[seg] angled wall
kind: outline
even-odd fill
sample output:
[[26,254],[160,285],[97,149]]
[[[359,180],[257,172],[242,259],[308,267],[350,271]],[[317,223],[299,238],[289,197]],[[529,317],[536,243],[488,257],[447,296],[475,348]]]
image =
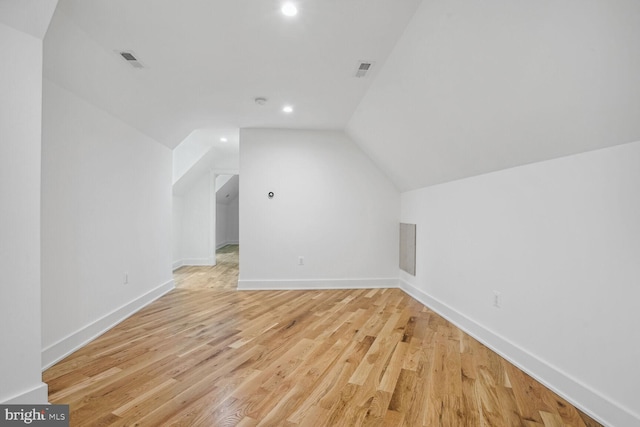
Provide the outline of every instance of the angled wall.
[[[242,129],[240,136],[240,272],[239,289],[367,287],[397,286],[399,193],[369,159],[343,132],[264,129]],[[275,193],[271,200],[268,196],[269,192]],[[299,257],[304,257],[302,266]]]

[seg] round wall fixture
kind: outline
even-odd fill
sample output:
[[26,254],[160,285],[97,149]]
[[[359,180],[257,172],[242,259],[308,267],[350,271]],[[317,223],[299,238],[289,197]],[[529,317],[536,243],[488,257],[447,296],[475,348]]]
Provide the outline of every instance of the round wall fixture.
[[274,192],[269,192],[268,194],[268,198],[271,199],[274,197]]

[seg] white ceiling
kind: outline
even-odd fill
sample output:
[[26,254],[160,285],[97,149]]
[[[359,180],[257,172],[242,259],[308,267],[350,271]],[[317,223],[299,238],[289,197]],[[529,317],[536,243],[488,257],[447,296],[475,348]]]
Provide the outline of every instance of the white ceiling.
[[[417,7],[419,0],[298,0],[299,15],[290,19],[280,13],[280,0],[61,0],[45,40],[45,76],[169,147],[174,148],[195,129],[203,129],[212,135],[226,136],[232,142],[237,142],[239,127],[268,127],[330,129],[343,129]],[[375,60],[376,65],[368,77],[360,79],[353,77],[359,60]],[[116,54],[116,50],[132,50],[146,69],[134,69]],[[296,110],[288,116],[281,111],[283,104],[291,104]],[[254,97],[267,97],[267,106],[255,105]]]
[[[191,133],[211,139],[210,158],[224,148],[213,145],[224,135],[237,150],[239,127],[265,127],[345,130],[402,191],[409,190],[543,160],[640,140],[640,3],[636,0],[548,0],[521,2],[494,0],[479,3],[442,0],[296,0],[300,15],[289,19],[280,13],[281,0],[61,0],[45,39],[44,75],[51,80],[173,149]],[[132,50],[147,68],[136,71],[115,53],[119,50]],[[359,60],[377,61],[370,75],[362,80],[353,77]],[[286,102],[294,106],[294,113],[286,116],[280,109]],[[255,105],[254,97],[268,97],[267,106]],[[184,189],[196,174],[185,174]],[[210,167],[202,161],[195,164],[202,170]]]
[[228,204],[232,201],[238,197],[239,191],[239,175],[233,175],[221,188],[216,191],[216,204]]
[[640,0],[551,0],[529,1],[497,0],[478,2],[431,0],[422,2],[400,40],[354,114],[347,128],[349,134],[387,174],[401,191],[414,189],[535,162],[640,140]]
[[53,13],[56,6],[57,0],[0,0],[0,22],[40,39],[44,37]]

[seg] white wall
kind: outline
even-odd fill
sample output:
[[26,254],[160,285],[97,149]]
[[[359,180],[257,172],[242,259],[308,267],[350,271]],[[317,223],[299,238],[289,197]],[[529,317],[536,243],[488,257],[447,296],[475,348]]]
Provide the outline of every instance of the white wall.
[[220,248],[226,245],[228,240],[227,237],[227,220],[228,222],[227,213],[228,209],[227,205],[220,203],[216,203],[216,248]]
[[[215,249],[226,244],[238,242],[238,203],[237,198],[218,203],[215,191],[215,179],[218,174],[237,174],[237,155],[236,158],[236,169],[222,167],[219,171],[214,168],[204,171],[190,183],[189,187],[182,187],[178,192],[174,184],[174,269],[184,265],[215,265]],[[221,165],[225,166],[228,159],[223,156],[217,159]]]
[[[260,129],[242,129],[240,136],[240,273],[239,288],[264,288],[359,287],[392,286],[398,283],[398,237],[399,193],[386,178],[343,132]],[[304,256],[304,265],[298,265],[298,256]],[[270,200],[266,194],[272,190],[276,196]]]
[[239,178],[238,174],[230,175],[221,174],[216,176],[216,248],[220,248],[229,244],[238,244],[239,234],[239,196]]
[[[213,178],[216,174],[238,174],[238,157],[237,142],[221,143],[210,131],[199,130],[194,132],[173,151],[174,169],[174,182],[173,187],[174,201],[178,201],[179,207],[174,207],[174,269],[184,265],[215,265],[215,249],[217,240],[216,219],[218,208],[216,208],[215,185]],[[177,168],[175,162],[179,163]]]
[[0,205],[0,268],[3,272],[0,287],[0,339],[2,346],[0,353],[0,402],[27,403],[47,403],[47,386],[41,380],[40,341],[41,337],[40,322],[40,154],[42,91],[42,40],[0,23],[0,161],[0,194],[3,201]]
[[212,149],[212,138],[204,132],[200,130],[194,131],[175,148],[173,150],[173,177],[172,181],[174,184],[208,152]]
[[228,203],[227,210],[227,242],[230,244],[234,244],[239,243],[239,196],[233,199]]
[[[100,109],[82,100],[70,92],[44,79],[42,162],[42,323],[43,365],[47,366],[70,352],[172,288],[172,236],[171,150],[163,146]],[[125,273],[129,281],[125,285]]]
[[173,197],[172,214],[172,221],[173,225],[172,229],[173,255],[173,269],[179,268],[182,264],[182,235],[183,201],[182,197],[174,195]]
[[178,264],[183,265],[215,265],[215,211],[214,176],[212,172],[206,172],[194,183],[192,187],[181,196],[182,200],[181,249],[182,259],[174,261],[174,267]]
[[[640,380],[637,363],[640,358],[640,320],[638,308],[640,291],[640,142],[619,146],[520,167],[408,192],[402,194],[402,221],[417,224],[417,277],[400,272],[406,290],[459,324],[606,424],[612,426],[640,425],[640,403],[637,386]],[[503,308],[492,307],[494,290],[501,292]]]
[[[187,169],[183,173],[178,180],[174,182],[173,189],[174,194],[181,195],[189,191],[202,176],[213,171],[217,174],[238,174],[238,167],[239,157],[237,146],[226,145],[223,147],[214,147],[210,149],[205,153]],[[176,147],[173,158],[175,162],[179,158]]]
[[216,248],[219,248],[229,244],[237,244],[239,240],[239,197],[235,197],[231,200],[230,200],[225,203],[217,203],[216,208]]

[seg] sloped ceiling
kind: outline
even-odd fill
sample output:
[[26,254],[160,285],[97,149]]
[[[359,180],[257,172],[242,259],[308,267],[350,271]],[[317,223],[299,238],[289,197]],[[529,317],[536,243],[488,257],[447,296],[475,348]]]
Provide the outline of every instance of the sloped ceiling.
[[395,48],[349,122],[347,131],[387,174],[401,191],[408,190],[534,162],[633,141],[640,140],[640,2],[633,0],[601,0],[527,1],[495,0],[479,2],[424,0]]
[[43,39],[47,30],[58,1],[59,0],[0,0],[0,23],[3,23],[25,33],[29,34],[39,39]]
[[[403,0],[298,0],[299,15],[293,19],[282,16],[279,0],[199,0],[171,1],[143,0],[60,0],[45,42],[44,75],[172,149],[198,128],[213,139],[229,136],[235,145],[239,127],[344,129],[396,184],[403,191],[640,139],[640,3],[635,0],[491,1]],[[353,77],[358,60],[376,60],[372,73],[364,80]],[[133,50],[146,69],[135,70],[117,55],[118,50]],[[286,116],[280,109],[286,102],[294,105],[294,113]],[[254,97],[268,97],[267,106],[255,105]]]
[[173,184],[173,194],[176,196],[182,196],[189,191],[198,180],[204,175],[213,170],[219,173],[238,173],[238,153],[237,146],[235,150],[222,149],[218,147],[213,147],[208,150],[191,165]]
[[[300,13],[292,19],[280,13],[281,0],[60,0],[45,42],[44,74],[49,79],[115,116],[170,148],[174,148],[195,129],[204,129],[219,137],[236,134],[241,127],[263,127],[343,129],[369,86],[379,66],[383,64],[416,8],[420,0],[295,0]],[[375,60],[376,64],[369,77],[360,79],[354,77],[359,60]],[[116,53],[120,50],[132,50],[146,68],[134,69]],[[294,106],[293,114],[283,114],[281,110],[286,103]],[[254,103],[255,97],[265,97],[268,101],[264,107]]]
[[216,193],[216,200],[218,204],[228,204],[232,201],[238,197],[239,191],[239,175],[233,175]]
[[[207,164],[198,166],[209,170],[213,169],[220,173],[224,172],[229,174],[229,170],[233,170],[233,173],[238,173],[239,163],[239,158],[238,135],[235,135],[226,142],[222,142],[215,138],[215,132],[204,130],[196,130],[189,135],[183,142],[173,149],[173,183],[174,185],[193,169],[198,164]],[[205,162],[201,161],[207,157],[211,157]]]

